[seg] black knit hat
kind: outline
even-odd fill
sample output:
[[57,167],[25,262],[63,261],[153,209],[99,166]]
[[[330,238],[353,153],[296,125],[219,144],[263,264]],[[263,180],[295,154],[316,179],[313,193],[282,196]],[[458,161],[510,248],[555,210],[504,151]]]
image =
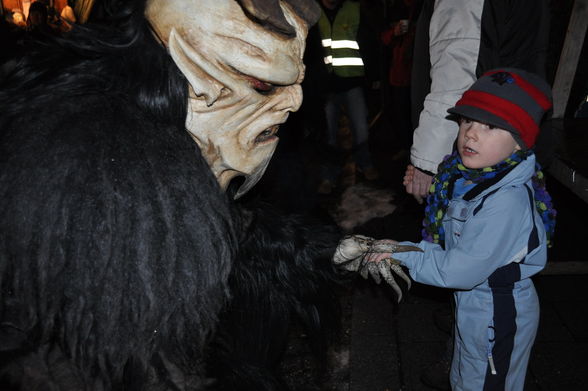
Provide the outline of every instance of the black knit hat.
[[538,134],[541,121],[545,112],[552,108],[551,90],[548,84],[539,76],[519,69],[509,68],[501,68],[489,71],[482,75],[463,95],[453,108],[448,109],[449,113],[465,117],[504,129],[512,133],[519,146],[524,149],[533,147]]

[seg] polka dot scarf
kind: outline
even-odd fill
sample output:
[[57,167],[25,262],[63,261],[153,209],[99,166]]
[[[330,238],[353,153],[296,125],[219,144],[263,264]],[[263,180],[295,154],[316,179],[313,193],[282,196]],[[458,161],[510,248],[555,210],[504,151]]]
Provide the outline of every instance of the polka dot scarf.
[[[454,153],[445,157],[439,168],[438,174],[434,177],[428,197],[422,231],[423,239],[427,241],[444,245],[444,232],[442,221],[453,193],[453,187],[457,179],[464,178],[476,184],[489,180],[502,178],[522,161],[527,159],[533,152],[529,150],[525,151],[520,150],[514,153],[506,159],[493,166],[480,169],[469,169],[464,166],[458,153]],[[535,193],[535,204],[545,226],[548,247],[551,247],[555,226],[556,211],[553,207],[551,198],[545,187],[545,177],[537,163],[536,172],[532,180]]]

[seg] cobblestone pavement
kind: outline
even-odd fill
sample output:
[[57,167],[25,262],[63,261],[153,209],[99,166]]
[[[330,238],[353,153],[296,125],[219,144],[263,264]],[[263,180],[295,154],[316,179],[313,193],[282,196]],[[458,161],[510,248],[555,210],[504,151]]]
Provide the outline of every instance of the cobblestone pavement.
[[[343,332],[330,352],[328,364],[323,367],[314,359],[307,346],[304,333],[294,326],[291,333],[292,337],[281,368],[285,381],[292,390],[317,391],[420,391],[430,390],[419,380],[425,369],[443,355],[449,336],[437,327],[434,320],[435,314],[451,312],[450,291],[416,284],[405,294],[401,303],[397,304],[390,288],[359,279],[341,296],[343,312]],[[588,274],[566,267],[565,274],[544,273],[533,278],[541,300],[541,321],[529,368],[525,391],[579,391],[588,389]],[[370,185],[393,192],[396,209],[389,215],[378,217],[354,228],[353,232],[375,237],[418,241],[423,208],[403,192],[401,180],[408,156],[392,152],[393,137],[384,129],[376,129],[371,135],[373,156],[381,175],[380,180]],[[558,216],[554,248],[549,251],[549,267],[577,264],[586,265],[588,261],[583,244],[588,236],[588,205],[548,175],[548,188],[553,197]],[[334,209],[345,186],[357,182],[348,178],[330,196],[324,196],[297,191],[297,210],[306,208],[323,215]],[[307,183],[317,183],[316,178],[306,177]],[[274,195],[272,199],[283,199],[287,194]],[[305,162],[316,169],[317,161]],[[293,186],[290,175],[289,187]],[[292,159],[301,159],[298,154]]]
[[[333,346],[332,359],[326,368],[320,369],[305,345],[303,334],[298,335],[293,331],[292,343],[287,352],[283,370],[290,386],[293,390],[366,391],[420,391],[431,390],[419,380],[426,368],[442,356],[449,336],[434,323],[435,314],[451,312],[450,291],[416,284],[405,294],[401,303],[397,304],[391,288],[359,278],[341,298],[343,310],[343,337]],[[525,391],[578,391],[588,389],[588,302],[588,274],[574,274],[572,269],[571,274],[556,275],[545,273],[533,278],[541,301],[541,321],[529,368]],[[420,223],[420,206],[399,196],[399,206],[392,214],[371,220],[353,231],[376,237],[416,239]],[[583,203],[571,204],[577,201],[557,193],[563,190],[555,188],[554,200],[560,201],[560,229],[558,233],[561,247],[550,250],[550,262],[557,264],[571,260],[582,262],[583,250],[579,245],[582,241],[574,236],[583,235],[583,230],[573,231],[579,214],[588,213]]]

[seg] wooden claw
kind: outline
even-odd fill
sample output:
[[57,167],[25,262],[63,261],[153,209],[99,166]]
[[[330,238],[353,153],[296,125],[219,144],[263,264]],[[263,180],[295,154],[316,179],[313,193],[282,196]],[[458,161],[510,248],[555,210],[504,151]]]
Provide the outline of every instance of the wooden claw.
[[411,282],[410,278],[406,275],[400,265],[399,261],[394,259],[391,260],[396,262],[390,266],[390,267],[393,272],[397,275],[401,277],[407,284],[407,289],[411,289]]
[[420,248],[416,246],[408,245],[396,245],[396,247],[393,252],[408,252],[413,251],[422,252],[424,251]]
[[371,252],[384,253],[406,252],[411,251],[417,251],[422,252],[422,250],[418,247],[410,245],[400,245],[394,242],[390,242],[382,240],[383,241],[378,241],[374,243],[370,249]]

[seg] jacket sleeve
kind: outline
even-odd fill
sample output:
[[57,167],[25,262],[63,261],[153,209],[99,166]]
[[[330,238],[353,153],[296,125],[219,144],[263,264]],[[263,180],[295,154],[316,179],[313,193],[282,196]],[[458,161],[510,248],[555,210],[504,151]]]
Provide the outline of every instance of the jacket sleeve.
[[435,173],[444,156],[450,153],[457,135],[458,127],[456,123],[446,119],[447,109],[453,106],[463,93],[474,81],[479,49],[483,0],[437,0],[435,5],[429,28],[429,49],[431,65],[431,92],[425,97],[424,107],[419,116],[419,124],[414,133],[414,139],[411,151],[411,161],[417,167]]
[[391,44],[393,39],[395,38],[394,31],[394,25],[391,25],[393,26],[385,30],[381,33],[381,40],[383,44],[387,46]]
[[409,268],[410,275],[415,281],[429,285],[458,289],[469,290],[485,281],[496,269],[512,262],[518,262],[526,256],[529,233],[533,223],[527,195],[523,192],[513,191],[502,191],[495,194],[487,200],[479,213],[467,220],[459,233],[446,231],[446,235],[461,235],[455,246],[445,251],[440,245],[422,241],[417,244],[424,252],[394,253],[394,258],[399,260],[405,266]]

